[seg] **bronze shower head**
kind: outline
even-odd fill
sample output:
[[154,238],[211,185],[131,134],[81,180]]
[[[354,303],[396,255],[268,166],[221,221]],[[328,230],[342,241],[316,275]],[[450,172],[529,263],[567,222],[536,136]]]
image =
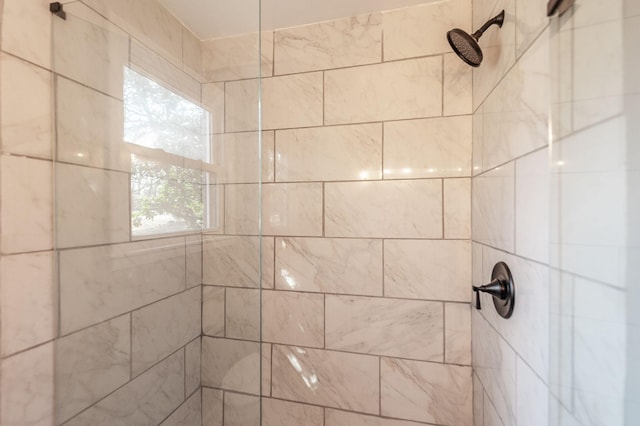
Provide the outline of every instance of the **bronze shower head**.
[[496,16],[488,21],[477,31],[473,34],[469,34],[464,30],[457,28],[450,30],[447,34],[448,41],[456,54],[466,63],[474,67],[479,67],[483,59],[483,54],[478,42],[480,38],[487,29],[494,24],[502,27],[505,16],[504,10]]

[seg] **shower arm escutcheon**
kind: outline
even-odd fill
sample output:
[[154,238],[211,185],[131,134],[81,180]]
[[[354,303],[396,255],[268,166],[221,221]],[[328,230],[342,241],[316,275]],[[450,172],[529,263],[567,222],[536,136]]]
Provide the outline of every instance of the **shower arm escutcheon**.
[[480,293],[485,293],[490,294],[493,298],[494,305],[498,314],[504,318],[508,318],[512,316],[515,303],[515,285],[510,271],[507,265],[503,262],[499,262],[494,266],[491,277],[492,281],[488,284],[481,286],[472,286],[476,296],[476,301],[475,305],[476,309],[481,310]]

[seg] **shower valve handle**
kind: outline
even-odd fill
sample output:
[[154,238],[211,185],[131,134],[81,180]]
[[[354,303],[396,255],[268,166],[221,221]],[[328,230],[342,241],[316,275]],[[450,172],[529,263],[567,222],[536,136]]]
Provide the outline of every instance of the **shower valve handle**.
[[480,292],[486,293],[492,295],[492,296],[501,300],[505,300],[507,297],[507,285],[499,279],[495,279],[488,284],[481,286],[472,286],[473,290],[476,294],[476,309],[481,310]]
[[476,296],[475,306],[477,310],[481,310],[480,292],[490,294],[493,298],[493,303],[499,315],[506,319],[512,316],[515,303],[515,285],[510,271],[507,265],[503,262],[498,262],[493,269],[491,277],[491,282],[485,285],[479,286],[471,286]]

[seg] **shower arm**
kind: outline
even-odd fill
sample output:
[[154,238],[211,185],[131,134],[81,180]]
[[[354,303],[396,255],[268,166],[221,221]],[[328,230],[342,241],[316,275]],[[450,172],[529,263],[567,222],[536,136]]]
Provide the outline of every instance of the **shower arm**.
[[477,42],[482,35],[483,35],[485,31],[493,25],[499,25],[497,26],[502,27],[505,18],[505,14],[504,9],[502,12],[493,18],[488,21],[478,30],[471,35]]

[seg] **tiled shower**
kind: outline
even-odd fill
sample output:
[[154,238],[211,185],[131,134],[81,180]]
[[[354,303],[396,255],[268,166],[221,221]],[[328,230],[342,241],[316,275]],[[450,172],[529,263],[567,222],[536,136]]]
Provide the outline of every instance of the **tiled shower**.
[[[64,19],[50,12],[48,0],[0,0],[0,425],[79,425],[556,426],[635,425],[640,414],[638,319],[632,303],[638,299],[638,151],[637,147],[640,1],[622,0],[604,3],[581,0],[561,16],[548,17],[546,0],[462,0],[381,2],[368,9],[336,16],[323,14],[295,25],[273,25],[285,2],[247,1],[242,29],[204,34],[171,0],[63,0]],[[489,282],[493,265],[507,262],[516,282],[516,308],[511,319],[499,318],[486,294],[478,311],[471,286]],[[454,27],[473,31],[503,9],[507,13],[503,28],[491,28],[480,40],[485,59],[479,68],[470,68],[453,53],[444,35]],[[232,20],[232,8],[222,7],[223,20]]]

